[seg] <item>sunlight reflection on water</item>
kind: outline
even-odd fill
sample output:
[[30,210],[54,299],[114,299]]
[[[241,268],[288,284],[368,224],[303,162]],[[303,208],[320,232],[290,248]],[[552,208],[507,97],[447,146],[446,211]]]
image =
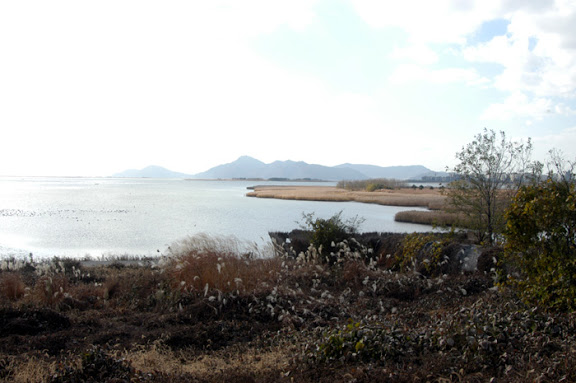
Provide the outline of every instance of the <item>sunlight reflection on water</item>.
[[164,252],[174,242],[198,233],[206,233],[216,236],[235,236],[241,240],[255,243],[260,246],[268,243],[268,231],[289,231],[298,227],[304,213],[314,212],[319,217],[329,217],[342,210],[344,218],[357,216],[365,218],[360,231],[397,232],[430,231],[430,226],[394,222],[394,213],[408,208],[373,205],[351,202],[315,202],[249,198],[245,196],[248,186],[268,183],[260,181],[200,181],[145,179],[81,178],[0,178],[0,256],[13,255],[27,255],[32,252],[35,256],[46,257],[50,256],[153,255]]

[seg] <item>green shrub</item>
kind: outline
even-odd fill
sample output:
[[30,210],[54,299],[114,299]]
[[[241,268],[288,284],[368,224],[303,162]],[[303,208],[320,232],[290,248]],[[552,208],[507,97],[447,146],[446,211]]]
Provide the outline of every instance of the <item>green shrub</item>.
[[314,358],[321,362],[332,362],[336,361],[349,362],[370,362],[383,363],[400,360],[416,354],[421,347],[414,341],[414,337],[394,325],[390,327],[380,326],[373,327],[350,320],[348,324],[341,330],[334,330],[327,332],[317,346]]
[[508,277],[508,282],[518,288],[522,297],[527,301],[556,310],[576,310],[576,191],[574,182],[549,178],[546,182],[521,188],[506,213],[507,225],[505,232],[507,259],[520,270],[519,275]]
[[400,249],[396,255],[396,259],[395,266],[403,272],[413,270],[423,272],[428,275],[434,274],[441,269],[441,267],[449,262],[449,258],[445,253],[445,249],[450,243],[450,236],[443,236],[431,233],[413,233],[407,235],[402,242]]
[[372,192],[376,190],[384,188],[383,187],[383,185],[375,183],[370,183],[366,186],[366,190],[369,192]]
[[361,218],[355,217],[345,220],[342,217],[342,210],[327,219],[321,218],[317,218],[314,213],[303,214],[304,222],[301,227],[309,232],[310,240],[310,244],[315,248],[321,256],[322,260],[330,264],[336,263],[334,252],[338,244],[345,242],[351,244],[356,241],[349,241],[353,235],[357,233],[360,225],[364,220]]

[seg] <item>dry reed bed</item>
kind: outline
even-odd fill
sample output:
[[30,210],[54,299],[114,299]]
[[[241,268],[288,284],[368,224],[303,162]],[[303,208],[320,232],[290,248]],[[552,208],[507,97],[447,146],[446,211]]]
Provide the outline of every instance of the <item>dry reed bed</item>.
[[412,189],[382,190],[372,192],[360,191],[351,191],[335,187],[325,186],[260,186],[255,188],[254,191],[245,194],[250,197],[322,201],[338,201],[345,202],[349,201],[394,206],[422,207],[439,209],[443,204],[446,198],[440,191],[434,190],[416,190]]
[[462,218],[457,214],[438,210],[430,211],[424,211],[411,210],[407,211],[402,211],[395,214],[395,221],[399,222],[410,223],[423,224],[435,226],[458,226],[458,224],[462,222]]

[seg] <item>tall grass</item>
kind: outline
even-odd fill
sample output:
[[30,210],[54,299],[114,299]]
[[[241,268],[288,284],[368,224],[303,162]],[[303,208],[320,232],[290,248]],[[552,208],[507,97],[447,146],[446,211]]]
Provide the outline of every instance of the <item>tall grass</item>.
[[9,272],[0,274],[0,302],[2,299],[6,299],[10,301],[16,301],[24,296],[26,287],[20,275],[20,274]]
[[65,275],[55,275],[53,276],[42,276],[37,282],[32,292],[32,299],[43,305],[52,306],[62,301],[67,295],[68,297],[69,281]]
[[252,192],[245,194],[251,197],[296,200],[331,201],[350,201],[377,204],[391,206],[429,207],[439,209],[443,206],[446,196],[437,193],[421,192],[388,190],[380,192],[354,191],[333,187],[299,186],[297,187],[261,187],[257,188]]
[[426,207],[427,209],[430,205],[437,206],[443,203],[445,197],[438,195],[403,194],[366,193],[368,192],[354,196],[351,200],[357,202],[371,203],[389,206],[421,207]]
[[348,191],[334,187],[316,186],[278,187],[272,187],[267,186],[263,187],[258,187],[245,195],[249,197],[266,198],[297,200],[330,201],[350,201],[351,197]]
[[402,211],[395,214],[395,221],[400,222],[421,224],[437,226],[452,226],[457,225],[462,222],[462,217],[456,214],[443,211],[424,211],[411,210],[407,211]]
[[260,287],[268,288],[275,283],[281,268],[281,260],[276,257],[262,257],[257,248],[247,252],[245,244],[232,237],[224,237],[216,238],[206,235],[196,235],[170,247],[171,254],[168,258],[165,268],[173,287],[188,292],[206,293],[212,288],[224,293],[234,292],[243,293],[255,292]]

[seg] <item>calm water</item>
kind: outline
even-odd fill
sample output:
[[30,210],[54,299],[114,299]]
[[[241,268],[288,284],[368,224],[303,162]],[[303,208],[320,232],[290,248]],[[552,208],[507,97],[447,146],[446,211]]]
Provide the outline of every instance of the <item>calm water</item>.
[[268,231],[288,231],[297,228],[303,213],[313,212],[319,217],[327,218],[342,210],[344,218],[357,216],[365,218],[360,231],[399,232],[428,231],[431,227],[394,222],[394,213],[407,209],[350,202],[320,202],[246,198],[247,187],[267,182],[229,181],[199,181],[147,179],[80,178],[0,178],[0,256],[33,254],[40,257],[57,256],[145,255],[150,255],[165,251],[172,243],[197,233],[228,236],[232,235],[244,241],[256,242],[259,246],[268,242]]

